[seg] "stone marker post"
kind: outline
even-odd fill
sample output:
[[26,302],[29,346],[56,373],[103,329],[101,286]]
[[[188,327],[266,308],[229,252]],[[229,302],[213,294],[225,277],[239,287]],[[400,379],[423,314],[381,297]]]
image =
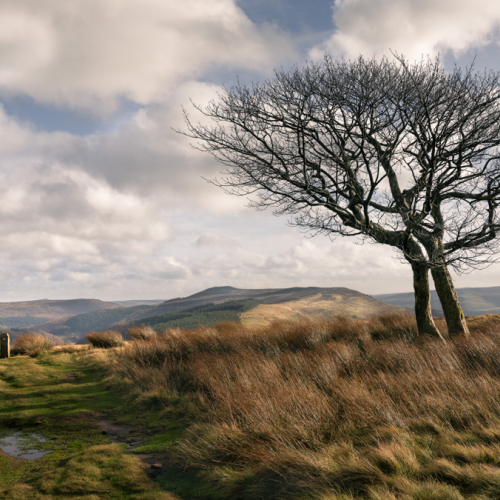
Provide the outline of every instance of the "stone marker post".
[[10,356],[10,341],[9,334],[1,331],[0,336],[0,358],[9,358]]

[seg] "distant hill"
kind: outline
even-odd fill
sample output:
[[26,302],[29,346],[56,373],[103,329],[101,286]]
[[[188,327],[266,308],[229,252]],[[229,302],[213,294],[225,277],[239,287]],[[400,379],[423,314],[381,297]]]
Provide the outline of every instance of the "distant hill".
[[[365,294],[345,288],[298,287],[282,289],[242,289],[226,286],[210,288],[185,298],[177,298],[166,301],[148,310],[140,311],[133,314],[134,320],[128,325],[151,324],[154,328],[169,327],[193,328],[199,324],[206,324],[212,319],[198,317],[205,305],[214,306],[213,314],[217,313],[222,319],[236,319],[222,316],[233,314],[228,311],[229,305],[233,303],[243,307],[238,316],[242,322],[251,326],[263,326],[276,319],[294,319],[324,317],[341,314],[363,319],[376,314],[405,310],[399,307],[383,303]],[[183,324],[174,324],[171,321],[179,321]],[[216,307],[227,303],[227,307]]]
[[48,321],[69,317],[84,313],[96,311],[107,310],[122,307],[116,303],[92,299],[52,300],[43,299],[43,300],[16,302],[0,302],[0,325],[12,328],[21,328],[44,323]]
[[146,305],[153,306],[164,302],[164,300],[126,300],[124,301],[112,301],[115,302],[115,303],[125,307],[131,307],[139,305]]
[[341,314],[364,319],[376,314],[404,310],[399,307],[381,302],[365,294],[345,288],[300,287],[281,289],[240,289],[228,286],[211,288],[184,298],[176,298],[152,305],[148,303],[129,307],[121,307],[116,303],[111,303],[114,307],[103,310],[96,310],[33,324],[26,328],[18,328],[11,330],[13,336],[30,331],[40,331],[52,334],[71,342],[81,342],[87,332],[109,329],[125,331],[131,326],[146,324],[158,329],[179,327],[185,329],[194,328],[201,324],[208,326],[216,322],[229,320],[242,322],[252,326],[262,326],[276,319],[297,319],[323,317]]
[[[350,301],[358,300],[358,304],[350,309],[346,308],[342,314],[356,314],[355,308],[361,317],[376,313],[386,308],[371,297],[356,291],[341,287],[335,288],[305,287],[298,287],[282,289],[242,289],[225,286],[210,288],[185,298],[177,298],[166,301],[156,306],[150,311],[139,312],[135,315],[135,319],[139,319],[154,315],[160,315],[183,310],[211,303],[217,304],[232,300],[253,299],[265,304],[279,304],[317,297],[324,301],[338,304],[342,301],[345,305]],[[332,308],[332,314],[342,313],[336,308]],[[323,307],[328,309],[328,305],[324,303]],[[367,311],[362,312],[365,306]]]
[[229,301],[216,304],[207,304],[193,307],[180,312],[173,312],[158,316],[147,317],[128,324],[126,327],[130,327],[143,325],[147,325],[159,331],[169,328],[194,329],[202,325],[209,327],[216,323],[227,321],[232,321],[239,322],[242,314],[259,306],[260,302],[252,299],[243,299],[241,300]]
[[[486,314],[500,314],[500,287],[478,287],[476,288],[460,288],[456,290],[462,308],[466,316],[476,316]],[[414,293],[409,293],[375,295],[374,298],[386,303],[414,310]],[[435,316],[443,316],[440,302],[435,291],[431,291],[431,307]]]
[[334,315],[343,315],[361,319],[366,319],[372,316],[385,313],[405,311],[401,307],[385,304],[369,296],[356,291],[345,288],[320,288],[316,289],[306,289],[311,293],[303,293],[301,298],[294,300],[289,300],[278,303],[272,302],[261,304],[255,308],[241,315],[242,322],[251,326],[264,326],[275,320],[292,319],[328,318]]
[[107,329],[111,326],[121,322],[126,322],[130,320],[133,314],[137,312],[151,309],[151,306],[144,305],[129,307],[120,307],[112,309],[90,312],[56,320],[39,324],[33,327],[29,327],[12,331],[13,337],[29,331],[39,331],[49,333],[59,337],[68,342],[72,342],[77,343],[83,341],[85,334],[91,331],[99,331]]

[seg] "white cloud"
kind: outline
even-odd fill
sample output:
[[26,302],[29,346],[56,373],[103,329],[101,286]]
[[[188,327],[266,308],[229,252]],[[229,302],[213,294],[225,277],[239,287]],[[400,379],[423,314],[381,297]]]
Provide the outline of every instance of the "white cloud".
[[82,109],[100,114],[114,111],[121,97],[143,104],[162,100],[182,81],[198,77],[217,68],[226,67],[257,71],[269,71],[274,65],[275,60],[291,50],[288,38],[269,27],[260,29],[254,26],[232,0],[88,0],[0,0],[0,88],[7,92],[28,94],[39,102]]
[[237,248],[241,248],[240,244],[237,240],[220,235],[216,234],[201,234],[197,239],[195,243],[195,247],[222,247]]
[[[193,293],[207,287],[228,284],[245,288],[300,286],[345,286],[371,293],[411,289],[411,271],[382,246],[355,246],[351,240],[304,239],[298,231],[286,227],[285,219],[275,219],[269,214],[243,210],[243,199],[227,195],[201,178],[214,178],[222,168],[208,156],[191,148],[189,139],[174,132],[172,128],[183,128],[181,105],[185,105],[195,120],[202,119],[189,105],[189,98],[202,105],[215,96],[220,87],[208,82],[220,70],[266,73],[283,63],[293,53],[291,40],[270,25],[259,28],[251,24],[233,0],[22,0],[0,0],[0,96],[25,93],[41,103],[107,115],[124,99],[132,100],[142,108],[110,130],[83,137],[63,132],[44,132],[10,117],[0,108],[0,144],[0,181],[5,187],[0,207],[0,293],[3,300],[86,296],[111,299],[147,297],[164,298]],[[325,47],[338,54],[383,54],[390,48],[412,56],[449,49],[457,52],[487,44],[494,38],[500,16],[500,3],[483,1],[340,0],[334,13],[337,30],[325,46],[312,51],[317,56]]]
[[325,50],[337,55],[346,55],[353,58],[361,54],[368,56],[388,54],[390,50],[403,54],[412,59],[419,59],[423,55],[433,55],[451,50],[457,55],[465,50],[483,47],[497,37],[500,24],[500,3],[496,0],[477,0],[473,2],[469,0],[335,0],[334,20],[337,30],[324,45],[316,47],[310,52],[313,58],[321,57]]

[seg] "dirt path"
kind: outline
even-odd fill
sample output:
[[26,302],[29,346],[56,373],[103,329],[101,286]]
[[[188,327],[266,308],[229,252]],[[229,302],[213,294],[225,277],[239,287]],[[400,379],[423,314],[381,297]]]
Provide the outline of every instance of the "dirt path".
[[55,498],[137,499],[146,500],[175,500],[178,496],[164,490],[153,480],[166,466],[165,457],[135,455],[132,451],[143,444],[143,437],[131,427],[114,424],[111,420],[102,417],[120,409],[124,404],[120,397],[106,387],[100,374],[86,368],[73,354],[60,353],[35,359],[22,356],[0,361],[0,438],[22,436],[29,448],[47,452],[44,456],[31,460],[24,460],[0,452],[0,498],[49,500]]

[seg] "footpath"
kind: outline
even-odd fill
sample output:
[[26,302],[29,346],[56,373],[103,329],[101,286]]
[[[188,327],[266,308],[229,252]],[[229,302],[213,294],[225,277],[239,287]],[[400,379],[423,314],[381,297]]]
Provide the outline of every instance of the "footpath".
[[[117,416],[128,417],[134,422],[132,411],[118,394],[108,389],[99,374],[85,365],[83,353],[59,352],[32,358],[21,356],[0,360],[0,499],[43,500],[66,498],[92,500],[107,499],[174,500],[180,498],[173,491],[178,488],[168,465],[168,454],[149,452],[147,439],[136,426],[116,422]],[[193,498],[191,494],[182,498]]]

